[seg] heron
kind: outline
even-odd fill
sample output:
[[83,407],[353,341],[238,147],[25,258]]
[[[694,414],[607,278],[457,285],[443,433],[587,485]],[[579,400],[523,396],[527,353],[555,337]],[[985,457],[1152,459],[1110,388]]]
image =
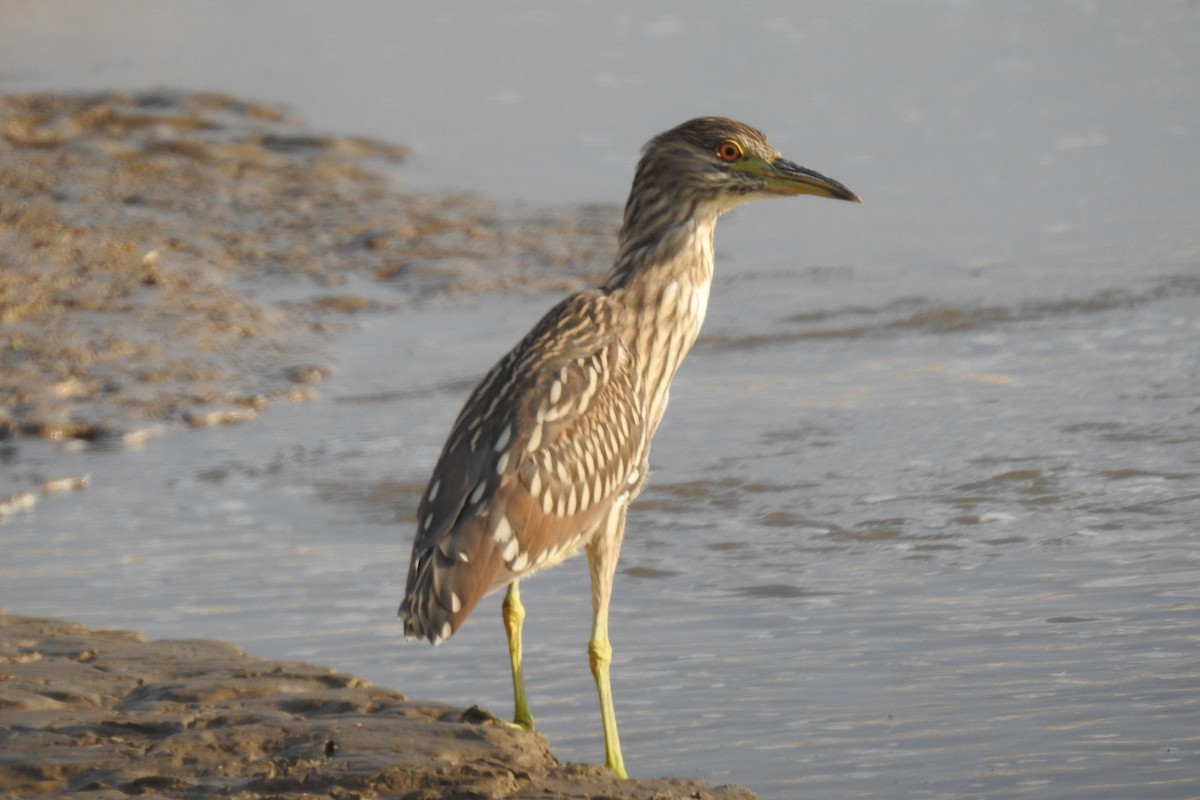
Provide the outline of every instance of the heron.
[[652,138],[642,150],[623,215],[614,265],[599,286],[571,294],[552,308],[484,377],[467,399],[452,428],[419,505],[405,598],[399,608],[405,635],[438,644],[450,638],[486,594],[507,588],[501,607],[512,675],[515,727],[534,729],[522,672],[522,628],[525,616],[518,584],[534,572],[556,565],[582,549],[587,553],[593,614],[587,652],[599,699],[607,767],[619,777],[627,777],[615,717],[610,680],[609,605],[628,508],[646,482],[650,442],[663,417],[673,376],[698,336],[705,317],[714,267],[714,229],[719,215],[756,199],[807,195],[862,202],[843,184],[784,158],[757,129],[724,117],[695,118]]

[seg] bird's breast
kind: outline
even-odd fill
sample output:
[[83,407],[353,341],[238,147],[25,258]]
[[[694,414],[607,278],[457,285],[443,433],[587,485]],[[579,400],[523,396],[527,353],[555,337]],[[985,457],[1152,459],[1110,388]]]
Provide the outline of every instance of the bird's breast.
[[663,264],[651,280],[633,283],[627,288],[624,341],[636,358],[642,379],[651,434],[655,430],[666,408],[670,384],[682,361],[697,339],[706,314],[712,277],[712,251],[711,236],[693,236],[675,258]]

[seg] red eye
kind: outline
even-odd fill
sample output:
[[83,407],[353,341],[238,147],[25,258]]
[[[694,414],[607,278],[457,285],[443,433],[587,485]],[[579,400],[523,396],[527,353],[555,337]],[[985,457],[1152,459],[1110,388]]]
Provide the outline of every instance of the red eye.
[[742,148],[735,141],[729,140],[720,144],[715,151],[717,157],[726,162],[733,162],[742,157],[743,153]]

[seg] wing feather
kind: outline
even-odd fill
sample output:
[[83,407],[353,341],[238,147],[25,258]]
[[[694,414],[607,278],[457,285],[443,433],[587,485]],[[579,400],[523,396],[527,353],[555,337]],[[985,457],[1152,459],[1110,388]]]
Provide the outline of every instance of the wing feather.
[[648,440],[648,428],[637,364],[618,336],[618,308],[600,291],[575,293],[552,309],[519,344],[496,364],[468,399],[456,421],[421,502],[405,600],[400,608],[407,635],[441,642],[458,628],[483,596],[534,571],[557,563],[585,545],[613,503],[636,490]]

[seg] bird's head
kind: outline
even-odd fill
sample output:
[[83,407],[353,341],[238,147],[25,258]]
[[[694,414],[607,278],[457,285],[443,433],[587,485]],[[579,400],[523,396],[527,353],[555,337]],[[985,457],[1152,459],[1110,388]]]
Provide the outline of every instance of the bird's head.
[[718,214],[745,201],[766,197],[807,194],[856,202],[862,202],[856,194],[841,183],[786,159],[767,140],[761,132],[745,124],[721,117],[704,117],[688,121],[655,137],[645,146],[635,182],[635,194],[638,181],[654,182],[678,199],[714,204]]

